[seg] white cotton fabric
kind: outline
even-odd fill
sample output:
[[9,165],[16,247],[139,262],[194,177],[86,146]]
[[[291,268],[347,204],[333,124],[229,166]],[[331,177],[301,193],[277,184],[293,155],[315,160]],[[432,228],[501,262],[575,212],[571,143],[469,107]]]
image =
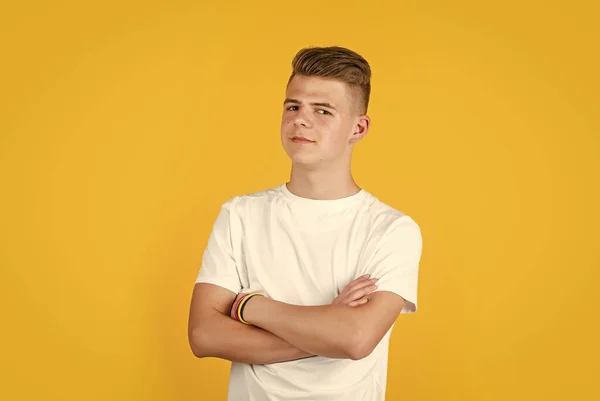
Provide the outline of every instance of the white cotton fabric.
[[[196,283],[212,283],[236,293],[243,291],[263,291],[269,298],[295,305],[328,305],[349,282],[366,273],[378,278],[377,291],[392,291],[406,300],[402,313],[411,313],[417,310],[418,271],[422,248],[421,229],[411,217],[385,204],[365,190],[345,198],[332,200],[315,200],[300,197],[290,192],[285,183],[274,188],[247,195],[236,196],[223,204],[212,229]],[[350,401],[383,401],[385,396],[390,329],[371,355],[361,360],[337,359],[318,357],[265,365],[231,364],[228,401]]]

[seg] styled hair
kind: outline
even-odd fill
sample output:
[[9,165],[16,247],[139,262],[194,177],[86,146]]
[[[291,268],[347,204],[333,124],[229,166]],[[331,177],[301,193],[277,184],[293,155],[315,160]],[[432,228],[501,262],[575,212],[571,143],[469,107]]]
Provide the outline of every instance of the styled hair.
[[351,89],[354,96],[359,99],[356,99],[357,111],[361,114],[366,114],[369,103],[371,87],[371,70],[367,61],[361,56],[355,52],[346,48],[335,46],[328,47],[310,47],[302,49],[294,56],[292,63],[292,73],[288,81],[288,85],[296,75],[311,77],[320,77],[338,80],[346,83]]

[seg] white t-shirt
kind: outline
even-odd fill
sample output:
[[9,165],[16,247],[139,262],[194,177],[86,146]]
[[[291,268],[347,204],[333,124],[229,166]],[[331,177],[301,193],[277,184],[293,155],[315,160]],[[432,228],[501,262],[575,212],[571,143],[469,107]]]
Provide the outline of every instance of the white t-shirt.
[[[378,279],[377,291],[393,291],[407,301],[401,313],[415,312],[417,308],[418,269],[422,247],[421,230],[412,218],[385,204],[364,190],[346,198],[331,200],[314,200],[300,197],[292,193],[284,184],[267,190],[230,199],[224,203],[215,221],[196,282],[211,283],[225,288],[237,294],[241,291],[263,291],[269,298],[295,305],[328,305],[355,278],[368,273]],[[263,365],[231,363],[228,401],[346,401],[350,400],[383,401],[385,396],[390,329],[371,355],[361,360],[335,359],[318,356],[299,360]]]

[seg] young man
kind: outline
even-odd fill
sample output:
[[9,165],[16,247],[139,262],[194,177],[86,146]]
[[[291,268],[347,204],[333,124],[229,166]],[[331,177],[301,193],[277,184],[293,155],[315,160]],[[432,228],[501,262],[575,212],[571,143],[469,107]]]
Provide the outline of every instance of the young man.
[[369,132],[370,120],[366,114],[370,93],[371,68],[364,58],[349,49],[337,47],[303,49],[295,57],[283,107],[281,142],[292,163],[289,182],[264,191],[232,198],[224,203],[215,221],[192,296],[189,325],[189,342],[196,357],[217,357],[232,361],[228,400],[233,401],[299,400],[314,401],[383,401],[385,396],[389,337],[398,314],[416,312],[418,269],[422,247],[421,229],[412,218],[385,204],[356,184],[351,173],[352,148]]

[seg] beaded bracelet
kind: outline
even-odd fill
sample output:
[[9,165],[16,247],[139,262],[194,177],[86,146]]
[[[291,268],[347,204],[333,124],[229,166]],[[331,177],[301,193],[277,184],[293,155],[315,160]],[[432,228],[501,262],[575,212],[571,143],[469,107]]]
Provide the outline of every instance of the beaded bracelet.
[[240,298],[240,299],[235,307],[234,312],[235,319],[247,325],[251,325],[249,323],[243,319],[243,310],[245,305],[247,304],[248,300],[255,296],[264,296],[262,293],[258,292],[254,292],[247,294]]

